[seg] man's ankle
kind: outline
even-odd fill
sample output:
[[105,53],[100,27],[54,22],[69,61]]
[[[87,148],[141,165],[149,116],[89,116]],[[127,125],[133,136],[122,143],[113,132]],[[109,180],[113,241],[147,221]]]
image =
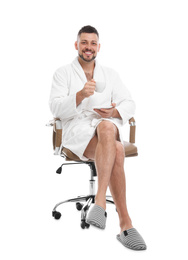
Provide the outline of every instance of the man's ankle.
[[120,225],[121,232],[128,229],[133,228],[132,222],[128,217],[128,219],[121,222]]
[[103,199],[96,197],[95,198],[95,204],[102,207],[105,211],[106,209],[106,196],[104,200],[104,197]]

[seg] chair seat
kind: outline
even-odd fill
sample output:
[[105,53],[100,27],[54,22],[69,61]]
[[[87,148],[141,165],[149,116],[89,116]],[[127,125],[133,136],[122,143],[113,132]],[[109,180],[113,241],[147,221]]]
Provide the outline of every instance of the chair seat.
[[124,141],[125,155],[125,157],[131,157],[139,155],[138,154],[137,147],[133,144],[129,142]]
[[[136,156],[138,155],[137,148],[136,146],[131,143],[124,141],[125,155],[125,157],[131,157]],[[66,160],[71,161],[69,160],[77,161],[81,161],[80,158],[68,149],[64,147],[63,148],[61,152],[64,156],[65,154]],[[88,161],[92,161],[94,160],[90,160]]]

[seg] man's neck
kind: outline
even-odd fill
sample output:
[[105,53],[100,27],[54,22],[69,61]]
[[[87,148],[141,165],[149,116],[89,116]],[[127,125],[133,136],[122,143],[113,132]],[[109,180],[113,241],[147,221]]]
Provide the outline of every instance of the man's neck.
[[78,56],[78,60],[83,69],[85,73],[89,73],[93,74],[94,69],[95,65],[95,61],[93,60],[90,62],[86,62],[79,57]]

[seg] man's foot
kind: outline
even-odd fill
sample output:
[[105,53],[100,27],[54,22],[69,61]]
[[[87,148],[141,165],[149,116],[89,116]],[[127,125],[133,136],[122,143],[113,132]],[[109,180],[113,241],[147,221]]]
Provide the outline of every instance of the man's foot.
[[126,247],[133,250],[146,250],[147,247],[145,242],[141,235],[138,232],[135,228],[133,228],[125,230],[116,236],[117,239]]
[[107,214],[105,210],[101,207],[95,204],[89,211],[86,218],[86,223],[93,225],[96,227],[100,228],[101,229],[105,229],[106,224]]

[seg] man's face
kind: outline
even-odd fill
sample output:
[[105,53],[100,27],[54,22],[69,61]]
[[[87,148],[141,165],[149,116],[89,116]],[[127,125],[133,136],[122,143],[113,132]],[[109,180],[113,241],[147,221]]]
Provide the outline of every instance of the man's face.
[[75,47],[78,52],[79,57],[86,62],[90,62],[96,58],[97,54],[98,50],[99,52],[100,46],[98,36],[94,33],[82,33],[78,39],[75,43]]

